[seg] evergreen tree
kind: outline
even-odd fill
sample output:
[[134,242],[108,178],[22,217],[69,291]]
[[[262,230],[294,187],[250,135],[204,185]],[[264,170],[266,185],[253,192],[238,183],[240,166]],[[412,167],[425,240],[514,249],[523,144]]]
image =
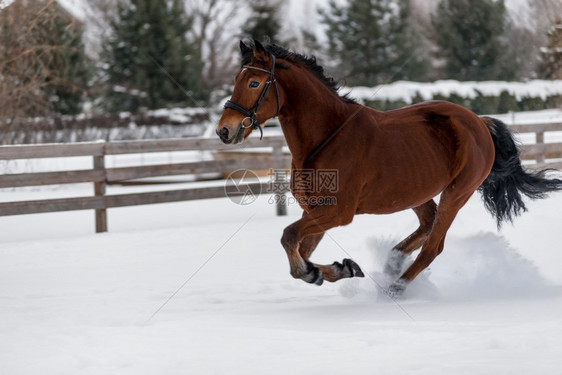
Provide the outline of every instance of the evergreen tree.
[[510,54],[503,37],[508,29],[507,16],[504,0],[441,0],[432,21],[436,32],[436,41],[439,48],[439,57],[445,60],[445,69],[447,78],[462,80],[486,80],[495,79],[510,80],[516,78],[518,68],[516,60]]
[[147,0],[124,0],[119,3],[117,18],[112,21],[112,34],[106,44],[104,56],[107,67],[107,82],[111,86],[107,96],[107,103],[109,111],[134,111],[142,107],[147,107],[152,109],[164,107],[168,105],[194,105],[196,100],[204,100],[208,96],[201,81],[202,63],[195,44],[188,42],[187,35],[191,27],[191,18],[186,15],[182,0],[169,0],[164,3]]
[[542,64],[543,76],[548,79],[555,79],[562,80],[562,20],[557,20],[547,33],[548,41],[546,46],[541,49]]
[[50,73],[46,77],[47,84],[43,90],[52,103],[55,112],[61,114],[77,114],[81,112],[88,84],[93,72],[93,65],[85,53],[85,48],[82,38],[83,32],[81,27],[71,22],[65,13],[58,13],[51,24],[47,27],[42,29],[43,38],[47,41],[49,45],[60,46],[47,65]]
[[248,0],[248,4],[251,9],[251,13],[248,19],[242,29],[242,38],[261,40],[268,39],[273,42],[278,44],[282,43],[279,36],[281,27],[281,23],[279,15],[281,4],[280,0]]
[[320,10],[321,21],[326,25],[330,51],[338,58],[339,66],[349,85],[375,85],[401,79],[417,80],[423,78],[428,66],[427,60],[419,50],[419,41],[409,21],[410,13],[409,0],[350,0],[346,5],[340,6],[335,1],[331,0],[328,11]]

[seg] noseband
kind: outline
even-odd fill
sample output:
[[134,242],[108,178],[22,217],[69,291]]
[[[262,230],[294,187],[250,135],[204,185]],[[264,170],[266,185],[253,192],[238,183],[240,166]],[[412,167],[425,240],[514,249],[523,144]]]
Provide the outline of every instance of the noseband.
[[[276,93],[277,105],[277,111],[274,117],[278,115],[280,111],[280,102],[278,86],[274,76],[275,70],[275,63],[276,59],[274,55],[271,53],[272,63],[271,70],[268,70],[252,66],[244,65],[242,68],[252,69],[264,72],[269,74],[269,77],[262,91],[255,104],[248,110],[239,104],[231,100],[227,100],[224,106],[225,109],[228,108],[236,110],[247,116],[241,121],[240,126],[244,129],[251,128],[260,130],[260,141],[263,137],[263,131],[257,119],[257,113],[260,108],[262,103],[266,96],[272,83],[274,83]],[[250,124],[246,125],[246,120],[250,120]]]

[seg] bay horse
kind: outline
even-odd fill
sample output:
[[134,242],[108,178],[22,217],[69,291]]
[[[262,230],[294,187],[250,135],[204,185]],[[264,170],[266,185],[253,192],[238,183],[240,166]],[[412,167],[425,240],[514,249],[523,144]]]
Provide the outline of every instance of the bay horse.
[[[324,280],[332,282],[345,278],[365,276],[359,265],[349,258],[329,265],[313,264],[309,258],[328,229],[350,223],[356,214],[388,214],[412,208],[419,220],[419,227],[391,250],[383,270],[394,280],[385,292],[393,296],[401,295],[409,283],[442,252],[446,234],[457,213],[477,189],[482,193],[485,206],[497,219],[498,226],[526,210],[522,194],[532,199],[544,198],[546,193],[562,189],[562,180],[545,178],[546,170],[531,173],[523,170],[516,144],[506,125],[497,119],[481,117],[458,105],[442,101],[427,102],[382,112],[364,106],[345,95],[340,95],[338,83],[324,74],[324,70],[313,57],[307,57],[274,44],[241,41],[242,65],[236,77],[232,97],[227,102],[215,132],[225,144],[241,143],[255,129],[261,131],[261,125],[277,115],[292,156],[291,190],[303,210],[302,218],[285,228],[280,242],[288,255],[291,276],[320,286]],[[322,185],[318,179],[322,171],[337,171],[338,189]],[[421,251],[412,264],[402,273],[403,263],[407,256],[421,247]],[[321,198],[327,196],[333,197],[324,205]],[[433,199],[440,194],[438,205]]]

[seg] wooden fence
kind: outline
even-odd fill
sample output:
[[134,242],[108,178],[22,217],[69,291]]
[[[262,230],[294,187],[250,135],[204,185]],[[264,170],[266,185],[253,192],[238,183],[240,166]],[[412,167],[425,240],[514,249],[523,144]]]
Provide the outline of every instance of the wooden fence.
[[[79,210],[95,210],[96,233],[108,231],[107,216],[107,209],[119,207],[223,197],[232,194],[239,194],[238,186],[224,183],[216,186],[136,193],[107,195],[106,188],[107,184],[125,183],[145,178],[169,176],[192,175],[215,173],[222,176],[239,169],[257,170],[286,169],[290,167],[290,155],[284,154],[283,149],[286,144],[283,136],[267,137],[260,141],[253,138],[246,141],[242,148],[238,147],[221,145],[217,139],[180,139],[63,144],[0,146],[0,160],[51,158],[83,156],[93,157],[93,168],[85,170],[12,174],[0,174],[0,188],[6,188],[79,183],[93,183],[95,195],[87,197],[76,197],[0,203],[0,216]],[[535,133],[536,143],[522,146],[522,159],[535,161],[530,167],[546,167],[562,169],[562,143],[544,143],[544,132],[562,131],[562,123],[523,125],[509,126],[517,133]],[[213,160],[183,163],[172,163],[116,168],[106,168],[106,155],[138,154],[176,151],[211,151],[217,153],[223,153],[223,157]],[[269,182],[255,182],[247,186],[255,192],[266,191]],[[284,206],[277,205],[278,214],[283,214]]]
[[537,164],[531,167],[534,168],[547,168],[562,169],[562,142],[546,143],[544,137],[546,132],[562,131],[562,123],[546,123],[548,124],[510,125],[509,127],[512,131],[520,134],[529,133],[535,133],[535,144],[530,144],[520,146],[523,160],[532,160]]
[[[108,230],[107,219],[107,209],[111,208],[140,205],[232,196],[246,193],[238,190],[240,186],[225,183],[215,186],[126,194],[107,195],[105,187],[109,184],[120,184],[144,178],[170,176],[208,174],[226,175],[239,169],[259,170],[268,169],[289,169],[291,157],[282,153],[285,142],[282,136],[265,138],[261,141],[250,139],[244,143],[243,148],[221,146],[219,139],[178,139],[111,142],[90,142],[86,143],[7,146],[0,146],[0,160],[48,158],[88,156],[93,158],[93,169],[84,170],[13,174],[0,175],[0,188],[19,187],[81,183],[94,183],[94,195],[90,197],[76,197],[0,203],[0,216],[95,209],[96,232],[104,232]],[[116,168],[107,168],[105,161],[106,155],[115,155],[183,151],[228,151],[230,158],[184,163],[173,163]],[[270,182],[253,182],[244,186],[254,193],[266,191]],[[278,214],[283,214],[284,206],[280,204],[277,207]],[[238,157],[233,151],[244,151],[243,158]]]

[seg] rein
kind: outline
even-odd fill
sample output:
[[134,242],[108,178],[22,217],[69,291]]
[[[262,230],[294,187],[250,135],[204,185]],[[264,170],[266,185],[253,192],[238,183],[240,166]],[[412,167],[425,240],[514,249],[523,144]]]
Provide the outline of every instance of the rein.
[[303,165],[304,166],[308,165],[311,160],[327,145],[331,142],[340,131],[346,126],[349,121],[347,121],[339,127],[326,139],[319,145],[313,149],[313,150],[308,156],[305,161]]
[[[265,84],[265,85],[256,102],[251,108],[247,109],[241,105],[231,100],[227,100],[224,106],[225,109],[228,108],[236,110],[246,116],[240,123],[240,127],[243,129],[251,128],[260,130],[260,141],[263,137],[263,131],[257,119],[257,115],[262,103],[266,96],[272,83],[274,83],[276,93],[277,105],[277,111],[273,117],[278,115],[280,111],[280,102],[278,86],[274,76],[275,70],[275,63],[276,59],[274,55],[271,53],[272,63],[271,71],[269,70],[247,65],[241,66],[244,68],[261,71],[269,74],[269,77]],[[245,125],[247,119],[251,122],[247,125]]]

